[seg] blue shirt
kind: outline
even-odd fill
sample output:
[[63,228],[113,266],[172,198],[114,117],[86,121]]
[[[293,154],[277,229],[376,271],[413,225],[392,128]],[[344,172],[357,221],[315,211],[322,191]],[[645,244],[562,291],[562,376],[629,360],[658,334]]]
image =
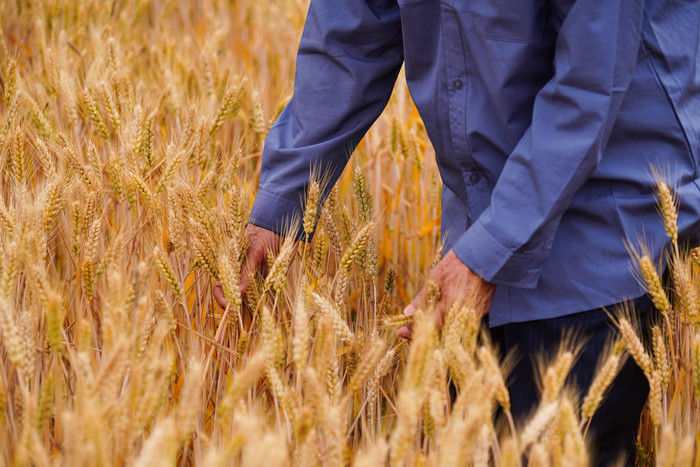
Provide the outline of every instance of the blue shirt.
[[299,217],[311,166],[327,171],[335,184],[353,149],[385,107],[400,68],[404,62],[408,86],[435,149],[443,185],[442,232],[447,244],[468,267],[498,287],[489,315],[491,326],[560,316],[616,303],[645,293],[631,272],[625,237],[635,244],[642,234],[658,259],[668,242],[657,209],[650,166],[660,166],[680,194],[679,236],[696,243],[700,227],[700,189],[698,182],[700,119],[700,57],[699,50],[700,2],[696,0],[399,0],[312,0],[298,52],[294,96],[269,133],[264,148],[259,190],[250,216],[253,223],[277,232],[291,214]]

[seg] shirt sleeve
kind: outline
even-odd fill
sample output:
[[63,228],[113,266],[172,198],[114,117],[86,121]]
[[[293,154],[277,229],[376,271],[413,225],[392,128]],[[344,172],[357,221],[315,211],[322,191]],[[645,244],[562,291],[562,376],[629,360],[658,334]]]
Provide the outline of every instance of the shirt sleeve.
[[527,288],[536,287],[561,218],[576,192],[592,174],[598,165],[634,70],[640,44],[643,13],[642,0],[561,0],[554,2],[554,11],[562,17],[554,52],[554,75],[538,93],[534,103],[531,125],[511,153],[493,190],[490,205],[458,240],[453,248],[456,255],[471,269],[487,281],[498,285]]
[[[320,176],[325,183],[324,199],[341,174],[355,147],[386,106],[403,61],[403,53],[399,9],[395,0],[311,0],[297,56],[294,95],[269,132],[263,150],[259,189],[251,213],[249,222],[282,234],[293,219],[300,220],[304,209],[303,202],[312,172]],[[299,238],[304,238],[301,227],[294,233]]]

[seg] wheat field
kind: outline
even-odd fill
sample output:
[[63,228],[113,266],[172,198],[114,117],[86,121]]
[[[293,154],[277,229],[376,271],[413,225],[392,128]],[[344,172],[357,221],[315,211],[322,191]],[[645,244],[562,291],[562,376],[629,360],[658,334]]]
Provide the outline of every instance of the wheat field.
[[[508,362],[489,343],[470,304],[453,304],[439,333],[427,309],[414,317],[411,343],[396,338],[395,329],[408,321],[401,314],[440,256],[440,181],[430,144],[401,76],[387,110],[361,143],[325,206],[318,205],[318,183],[310,185],[303,227],[316,233],[310,243],[287,240],[270,259],[268,277],[251,277],[244,295],[237,291],[247,242],[245,227],[255,194],[265,134],[292,93],[295,54],[307,5],[306,0],[204,0],[193,2],[170,0],[8,0],[0,3],[0,85],[0,446],[0,464],[17,466],[416,465],[588,465],[587,427],[623,361],[633,357],[649,378],[651,393],[639,426],[638,464],[700,466],[700,251],[684,252],[676,243],[669,253],[671,284],[663,284],[650,254],[640,247],[634,260],[659,312],[649,347],[641,342],[632,316],[619,319],[619,338],[603,356],[596,378],[585,394],[573,394],[566,379],[577,354],[565,347],[542,368],[542,401],[531,419],[518,426],[512,421],[507,381]],[[669,236],[674,238],[676,199],[665,183],[659,182],[659,202]],[[230,305],[224,311],[212,299],[213,280],[220,280]],[[449,398],[448,379],[460,390],[455,400]]]

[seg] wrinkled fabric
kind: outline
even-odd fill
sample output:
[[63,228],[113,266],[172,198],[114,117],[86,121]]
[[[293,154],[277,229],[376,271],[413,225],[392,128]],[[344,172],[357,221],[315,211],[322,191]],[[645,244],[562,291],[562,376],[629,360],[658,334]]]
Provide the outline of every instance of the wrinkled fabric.
[[356,145],[386,105],[401,66],[405,64],[406,81],[433,145],[443,183],[442,239],[470,269],[498,287],[489,315],[491,325],[562,316],[639,297],[645,292],[633,275],[625,238],[636,246],[642,239],[659,260],[669,241],[656,208],[654,166],[680,194],[679,237],[697,245],[700,225],[700,188],[697,171],[700,143],[700,96],[699,49],[700,3],[696,0],[469,0],[312,0],[298,52],[294,95],[272,128],[265,143],[259,189],[251,214],[251,223],[279,232],[293,217],[300,218],[311,171],[327,174],[331,186],[339,177]]

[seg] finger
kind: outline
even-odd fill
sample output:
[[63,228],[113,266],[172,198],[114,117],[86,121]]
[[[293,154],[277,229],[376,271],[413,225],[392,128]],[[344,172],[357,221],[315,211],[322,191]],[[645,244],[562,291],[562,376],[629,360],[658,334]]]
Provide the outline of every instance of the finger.
[[239,284],[239,291],[242,295],[247,287],[249,272],[248,274],[248,269],[245,265],[242,269],[241,274],[241,278]]
[[435,308],[432,313],[432,314],[436,328],[439,332],[442,328],[444,324],[446,311],[447,311],[446,300],[442,299],[436,304]]
[[260,268],[260,264],[264,255],[265,250],[262,248],[256,248],[253,250],[249,250],[241,270],[239,288],[240,293],[243,293],[246,289],[251,271],[256,271]]
[[[432,313],[432,316],[434,320],[436,328],[439,332],[442,328],[444,323],[446,308],[443,301],[440,301]],[[412,338],[412,324],[407,325],[407,326],[399,328],[396,332],[397,336],[409,340]],[[409,305],[404,310],[404,314],[411,317],[417,311],[413,305]]]
[[[410,304],[403,309],[403,314],[407,316],[411,316],[415,314],[421,307],[422,302],[423,304],[425,293],[425,286],[414,298]],[[407,325],[407,326],[400,328],[396,331],[397,336],[403,338],[410,340],[412,335],[412,324]]]
[[227,301],[224,294],[223,289],[220,283],[216,281],[213,288],[213,295],[218,305],[223,309],[225,309],[227,305]]
[[[396,332],[398,337],[410,340],[412,335],[412,325],[410,324],[406,326],[399,328]],[[415,306],[411,303],[403,310],[403,314],[407,316],[412,316],[417,310]]]
[[[435,323],[436,328],[438,331],[442,329],[444,323],[446,308],[444,300],[441,300],[436,306],[432,313],[431,313]],[[408,339],[412,339],[412,324],[407,325],[407,326],[400,328],[396,331],[397,336],[403,338]],[[404,315],[409,316],[414,315],[417,310],[413,304],[409,304],[403,311]]]
[[405,326],[396,330],[396,335],[399,337],[410,341],[413,336],[413,331],[411,330],[412,326],[410,324],[407,326]]
[[407,316],[412,316],[417,310],[415,306],[411,303],[403,310],[403,314]]
[[418,309],[424,310],[426,309],[425,292],[425,286],[404,309],[402,314],[409,316],[413,315]]

